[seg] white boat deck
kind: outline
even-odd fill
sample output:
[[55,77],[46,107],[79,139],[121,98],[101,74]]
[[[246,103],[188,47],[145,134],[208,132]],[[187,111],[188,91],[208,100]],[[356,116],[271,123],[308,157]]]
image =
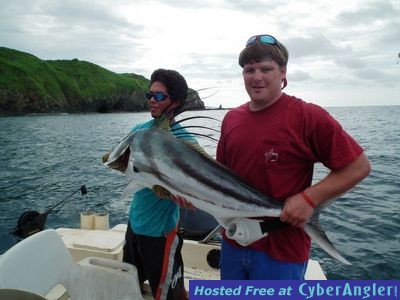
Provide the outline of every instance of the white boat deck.
[[[107,231],[101,230],[85,230],[65,228],[61,228],[57,230],[76,262],[89,256],[95,256],[122,261],[122,250],[125,238],[126,224],[120,224]],[[189,240],[185,240],[182,250],[182,254],[185,265],[184,271],[185,287],[189,291],[189,280],[220,280],[219,270],[211,267],[207,262],[207,255],[211,250],[220,248],[219,243],[212,243],[202,244],[196,241]],[[310,259],[308,265],[305,276],[305,280],[325,280],[326,277],[320,265],[317,261]],[[147,299],[152,299],[149,286],[145,284],[144,291],[144,297]]]
[[[65,228],[59,228],[57,231],[75,260],[79,261],[89,256],[93,256],[114,259],[112,260],[122,261],[122,252],[125,236],[126,224],[120,224],[107,231],[101,230],[88,230]],[[187,278],[194,279],[199,279],[195,273],[205,271],[205,275],[200,278],[219,279],[219,274],[218,270],[212,268],[208,265],[206,257],[209,252],[213,249],[220,249],[219,244],[210,242],[211,243],[203,244],[190,240],[185,240],[182,251],[186,271],[188,274]],[[317,261],[310,259],[308,265],[305,277],[306,280],[325,280],[326,277],[320,265]]]
[[[69,295],[75,295],[76,299],[88,299],[87,296],[76,297],[77,293],[84,295],[90,291],[96,291],[96,299],[104,299],[98,297],[103,292],[97,292],[95,286],[106,288],[108,293],[121,292],[122,286],[126,287],[126,291],[134,289],[138,299],[141,296],[136,275],[136,270],[132,265],[121,263],[125,235],[126,225],[120,224],[109,230],[91,230],[64,228],[38,233],[22,241],[5,253],[0,259],[0,288],[13,288],[15,292],[28,291],[33,292],[45,299],[69,299]],[[185,239],[182,252],[185,268],[185,288],[189,289],[189,280],[219,280],[219,270],[212,265],[218,265],[220,244],[214,242],[204,243]],[[318,261],[310,260],[308,266],[305,277],[308,280],[324,280],[326,277]],[[149,286],[145,283],[143,294],[144,299],[152,299]],[[43,273],[40,277],[33,275],[38,269]],[[127,295],[132,295],[130,291]]]

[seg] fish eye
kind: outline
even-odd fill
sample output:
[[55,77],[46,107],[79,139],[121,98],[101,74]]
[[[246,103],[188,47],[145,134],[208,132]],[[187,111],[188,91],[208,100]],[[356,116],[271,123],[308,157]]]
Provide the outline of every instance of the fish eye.
[[136,166],[133,166],[133,171],[136,173],[140,172],[139,171]]

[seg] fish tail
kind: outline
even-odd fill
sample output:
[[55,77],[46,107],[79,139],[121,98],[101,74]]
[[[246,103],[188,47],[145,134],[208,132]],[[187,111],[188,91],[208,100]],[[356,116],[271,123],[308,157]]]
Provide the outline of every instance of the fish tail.
[[304,227],[305,232],[310,236],[312,240],[316,242],[321,248],[334,258],[346,265],[351,265],[351,263],[347,260],[340,254],[332,243],[329,239],[325,232],[320,225],[319,220],[319,216],[320,210],[317,210],[308,223]]

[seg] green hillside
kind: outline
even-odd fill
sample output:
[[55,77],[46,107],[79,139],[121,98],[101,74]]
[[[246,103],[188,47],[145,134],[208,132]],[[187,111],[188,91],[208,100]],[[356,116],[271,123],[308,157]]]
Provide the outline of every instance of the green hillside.
[[132,74],[117,74],[89,62],[76,60],[42,60],[30,54],[0,46],[0,114],[14,114],[60,112],[93,112],[122,111],[138,111],[147,109],[147,102],[144,96],[144,92],[148,88],[149,80],[140,75]]

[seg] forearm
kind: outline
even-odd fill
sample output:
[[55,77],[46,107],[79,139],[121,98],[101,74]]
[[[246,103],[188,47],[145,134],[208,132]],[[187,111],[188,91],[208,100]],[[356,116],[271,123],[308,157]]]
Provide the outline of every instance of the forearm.
[[335,198],[348,191],[356,185],[366,177],[367,177],[370,172],[371,168],[368,160],[365,154],[363,152],[356,160],[341,169],[336,171],[332,171],[323,179],[305,190],[305,192],[312,200],[316,206],[328,200]]
[[307,195],[302,195],[302,193],[295,194],[287,199],[280,217],[282,221],[287,222],[294,226],[303,226],[311,216],[313,213],[313,209],[324,202],[334,198],[348,191],[368,175],[370,171],[370,165],[368,160],[364,154],[361,154],[356,160],[343,168],[339,170],[330,172],[329,175],[317,183],[308,188],[303,192]]

